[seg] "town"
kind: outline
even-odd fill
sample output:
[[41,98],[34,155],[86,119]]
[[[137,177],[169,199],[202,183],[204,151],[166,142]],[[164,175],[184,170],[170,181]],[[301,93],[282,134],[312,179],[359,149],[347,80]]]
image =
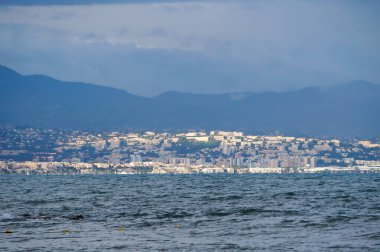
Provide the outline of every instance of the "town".
[[279,136],[246,135],[241,132],[214,131],[206,132],[200,131],[169,133],[147,131],[141,132],[100,132],[29,128],[25,127],[1,127],[0,132],[0,174],[152,174],[179,173],[183,174],[202,173],[295,173],[336,172],[340,171],[359,172],[380,172],[380,144],[361,140],[344,141],[336,139],[323,139],[288,136]]

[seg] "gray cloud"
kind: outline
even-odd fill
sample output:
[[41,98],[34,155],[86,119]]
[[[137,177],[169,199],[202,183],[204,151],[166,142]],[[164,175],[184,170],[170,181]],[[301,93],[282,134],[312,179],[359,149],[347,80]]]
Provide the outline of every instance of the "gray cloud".
[[0,63],[14,68],[24,73],[44,73],[60,79],[92,82],[126,89],[130,92],[145,95],[153,95],[169,90],[175,90],[202,93],[215,93],[249,91],[284,90],[316,85],[326,85],[359,79],[380,83],[380,32],[378,28],[380,23],[378,2],[338,1],[323,2],[315,1],[228,1],[169,2],[151,1],[155,3],[135,4],[76,6],[24,6],[0,8]]
[[[193,0],[32,0],[34,1],[26,0],[0,0],[0,5],[15,6],[25,6],[48,5],[78,5],[101,4],[134,4],[155,3],[167,3],[186,2],[190,2]],[[200,2],[211,1],[209,0],[200,0]]]

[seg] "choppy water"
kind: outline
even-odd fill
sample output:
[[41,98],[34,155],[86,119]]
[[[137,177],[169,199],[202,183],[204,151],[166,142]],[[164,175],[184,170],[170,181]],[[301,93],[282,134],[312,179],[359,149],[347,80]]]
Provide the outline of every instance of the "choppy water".
[[[188,250],[255,249],[262,250],[337,251],[380,250],[380,174],[284,174],[276,175],[170,175],[38,176],[0,176],[0,250],[9,251],[63,251],[72,250],[93,251],[116,250]],[[11,234],[3,233],[7,230],[13,230]]]

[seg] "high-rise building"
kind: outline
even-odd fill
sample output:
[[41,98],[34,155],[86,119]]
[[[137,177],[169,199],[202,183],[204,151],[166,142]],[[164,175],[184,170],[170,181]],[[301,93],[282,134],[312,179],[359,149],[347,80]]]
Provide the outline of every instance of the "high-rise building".
[[310,168],[315,168],[316,166],[316,158],[315,157],[311,157],[310,160]]
[[176,158],[170,158],[169,160],[169,164],[172,165],[176,165],[177,163],[177,162]]
[[138,163],[142,162],[142,158],[141,155],[131,155],[130,158],[131,162]]
[[190,158],[185,158],[184,161],[185,166],[190,166],[191,165],[191,161]]
[[303,160],[303,167],[308,168],[315,168],[316,166],[316,158],[314,157],[303,157],[302,162]]

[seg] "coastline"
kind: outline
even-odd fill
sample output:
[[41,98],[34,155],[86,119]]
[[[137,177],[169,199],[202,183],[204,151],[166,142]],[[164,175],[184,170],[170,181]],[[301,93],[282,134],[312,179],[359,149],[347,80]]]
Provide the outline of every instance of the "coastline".
[[110,174],[121,175],[146,174],[277,174],[300,173],[308,174],[317,173],[339,173],[343,172],[350,173],[380,173],[380,166],[363,166],[341,167],[336,166],[318,167],[298,167],[286,168],[274,167],[270,168],[258,167],[245,168],[237,167],[200,166],[175,166],[149,162],[141,163],[130,163],[121,165],[111,164],[103,164],[81,163],[73,164],[57,162],[20,162],[16,163],[10,163],[0,168],[0,174],[4,175],[8,174],[21,175],[96,175]]

